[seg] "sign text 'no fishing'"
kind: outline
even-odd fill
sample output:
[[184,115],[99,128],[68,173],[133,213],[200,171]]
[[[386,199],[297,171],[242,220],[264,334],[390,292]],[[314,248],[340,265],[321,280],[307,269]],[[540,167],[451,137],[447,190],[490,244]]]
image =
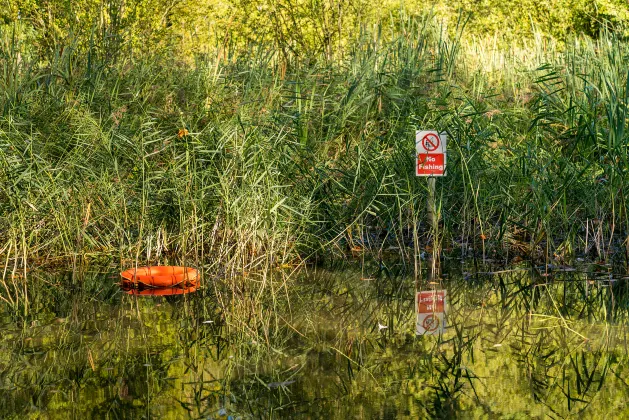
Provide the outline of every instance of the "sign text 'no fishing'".
[[445,176],[446,166],[446,156],[447,136],[445,132],[440,134],[436,131],[416,131],[416,153],[417,157],[416,166],[416,176]]

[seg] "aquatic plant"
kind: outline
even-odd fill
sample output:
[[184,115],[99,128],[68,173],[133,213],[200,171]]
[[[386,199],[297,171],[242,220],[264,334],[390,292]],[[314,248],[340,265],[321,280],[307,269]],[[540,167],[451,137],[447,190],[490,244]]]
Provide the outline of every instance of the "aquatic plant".
[[[419,19],[400,16],[395,28],[364,29],[340,56],[328,57],[324,52],[306,59],[262,43],[197,55],[193,66],[173,55],[121,56],[113,60],[104,39],[67,38],[46,53],[33,49],[25,25],[2,26],[0,149],[0,253],[3,259],[2,300],[13,306],[25,295],[29,268],[43,264],[81,265],[90,261],[114,258],[120,263],[209,265],[206,270],[232,277],[270,268],[290,269],[302,263],[360,256],[382,260],[390,254],[417,265],[424,250],[438,260],[441,249],[480,259],[529,258],[572,262],[576,256],[601,260],[629,254],[627,203],[624,188],[627,177],[627,45],[610,32],[603,32],[597,40],[576,36],[561,45],[540,36],[526,45],[494,45],[496,40],[461,37],[466,21],[463,15],[453,37],[430,16]],[[426,184],[414,176],[414,129],[428,127],[449,132],[448,176],[437,182],[438,229],[426,225]]]

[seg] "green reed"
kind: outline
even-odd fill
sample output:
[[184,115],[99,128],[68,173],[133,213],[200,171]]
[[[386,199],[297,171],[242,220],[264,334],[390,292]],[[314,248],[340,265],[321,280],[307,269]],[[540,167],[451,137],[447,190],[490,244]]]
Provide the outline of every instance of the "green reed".
[[[425,246],[485,258],[530,257],[570,262],[578,255],[601,259],[626,252],[629,219],[624,191],[627,163],[627,46],[607,32],[597,40],[577,37],[561,45],[538,38],[526,46],[496,45],[496,40],[465,38],[460,31],[452,38],[430,19],[400,19],[400,27],[386,36],[384,28],[364,32],[339,56],[297,57],[262,44],[197,56],[193,65],[173,55],[110,59],[99,40],[63,43],[47,54],[33,50],[18,26],[2,30],[2,116],[0,122],[0,248],[5,265],[2,298],[14,305],[32,265],[57,262],[77,266],[94,259],[110,258],[126,263],[209,263],[213,271],[233,275],[359,253],[373,255],[397,254],[410,262]],[[449,132],[448,175],[436,183],[442,228],[432,233],[425,222],[426,181],[414,176],[414,131],[422,127]]]

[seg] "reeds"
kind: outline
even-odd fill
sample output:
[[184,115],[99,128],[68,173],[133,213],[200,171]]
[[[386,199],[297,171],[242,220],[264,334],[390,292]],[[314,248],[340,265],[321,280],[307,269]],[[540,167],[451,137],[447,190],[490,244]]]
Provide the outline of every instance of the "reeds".
[[[484,258],[510,258],[522,254],[547,260],[571,260],[581,249],[602,260],[626,251],[629,219],[624,188],[627,177],[627,46],[608,32],[595,41],[577,37],[562,46],[539,40],[523,47],[496,46],[494,41],[448,37],[432,20],[401,19],[401,29],[384,38],[382,28],[364,32],[341,56],[322,55],[303,61],[262,44],[231,50],[229,60],[223,54],[199,56],[194,66],[180,64],[175,57],[160,56],[108,61],[92,41],[60,45],[50,57],[39,56],[24,43],[19,26],[2,30],[2,117],[0,121],[0,249],[7,265],[25,273],[32,264],[81,263],[100,257],[145,263],[180,261],[210,264],[212,270],[232,275],[359,253],[382,257],[393,252],[409,262],[427,246],[438,256],[438,249]],[[447,131],[450,139],[448,175],[436,184],[442,227],[432,234],[426,225],[424,180],[415,178],[413,132],[420,127]],[[11,279],[4,276],[4,293],[16,293]]]

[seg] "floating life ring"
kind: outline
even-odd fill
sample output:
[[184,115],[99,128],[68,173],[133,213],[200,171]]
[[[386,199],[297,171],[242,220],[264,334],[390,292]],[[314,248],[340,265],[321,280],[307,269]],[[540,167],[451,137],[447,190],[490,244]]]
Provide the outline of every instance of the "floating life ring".
[[198,271],[191,267],[169,266],[152,266],[148,267],[140,267],[126,270],[120,273],[124,281],[134,283],[140,283],[145,286],[165,288],[171,288],[175,286],[185,286],[198,285]]

